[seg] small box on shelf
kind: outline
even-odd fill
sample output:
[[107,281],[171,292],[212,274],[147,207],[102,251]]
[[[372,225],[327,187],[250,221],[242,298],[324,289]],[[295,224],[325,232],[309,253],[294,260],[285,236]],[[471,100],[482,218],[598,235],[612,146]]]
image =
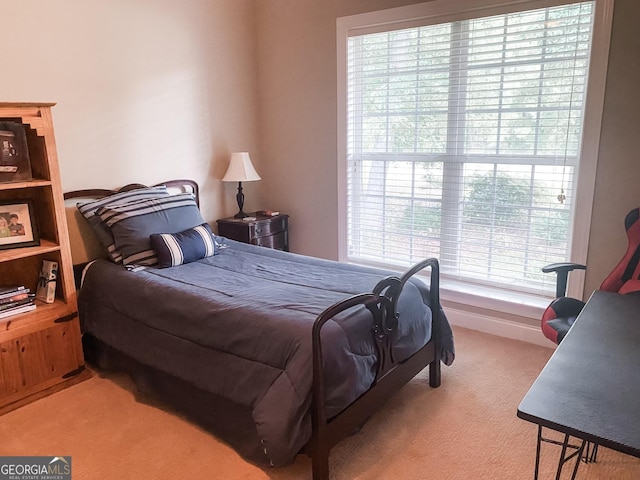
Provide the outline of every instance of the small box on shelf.
[[43,260],[36,293],[36,299],[37,299],[46,303],[53,303],[55,300],[56,283],[58,270],[58,261]]

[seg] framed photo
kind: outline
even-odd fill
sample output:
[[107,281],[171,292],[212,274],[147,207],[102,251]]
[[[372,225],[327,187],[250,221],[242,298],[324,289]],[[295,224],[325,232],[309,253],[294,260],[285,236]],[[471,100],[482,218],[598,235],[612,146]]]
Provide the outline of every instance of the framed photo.
[[0,249],[6,249],[33,246],[39,245],[40,243],[36,220],[32,200],[4,200],[0,202]]
[[32,179],[32,173],[25,130],[23,125],[17,122],[5,121],[0,121],[0,182],[5,182],[28,181]]

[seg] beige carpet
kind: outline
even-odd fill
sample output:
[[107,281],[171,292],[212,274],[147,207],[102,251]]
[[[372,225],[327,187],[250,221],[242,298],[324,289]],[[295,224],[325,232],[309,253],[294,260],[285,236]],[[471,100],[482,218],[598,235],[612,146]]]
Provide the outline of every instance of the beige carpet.
[[[368,479],[417,480],[532,479],[534,466],[536,426],[515,417],[517,406],[553,350],[463,329],[455,328],[457,357],[452,367],[443,367],[443,385],[437,389],[428,388],[425,371],[404,388],[356,434],[334,448],[330,460],[332,478],[337,480]],[[311,479],[310,460],[301,454],[290,467],[263,470],[244,461],[230,448],[206,432],[148,398],[136,398],[130,382],[122,375],[96,373],[91,379],[0,417],[0,455],[72,455],[73,480],[114,479],[271,479],[278,480]],[[578,479],[640,479],[640,460],[601,448],[598,464],[580,466]],[[543,450],[542,478],[552,478],[559,447],[545,446]]]

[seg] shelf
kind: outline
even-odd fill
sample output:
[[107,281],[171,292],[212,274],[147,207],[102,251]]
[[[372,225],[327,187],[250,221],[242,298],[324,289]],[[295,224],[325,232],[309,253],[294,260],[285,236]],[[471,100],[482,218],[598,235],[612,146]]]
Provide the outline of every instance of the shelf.
[[48,180],[41,180],[35,179],[30,181],[24,182],[4,182],[0,183],[0,190],[14,190],[26,188],[36,188],[41,187],[48,186],[52,185],[52,182]]
[[0,250],[0,263],[25,258],[31,257],[60,250],[60,246],[54,242],[40,239],[40,246],[17,248],[5,250]]
[[[35,310],[0,319],[0,415],[15,408],[88,378],[90,372],[84,368],[77,300],[66,218],[66,211],[62,191],[50,103],[0,103],[0,121],[13,122],[9,126],[20,132],[13,123],[22,123],[32,179],[27,181],[3,181],[0,185],[0,202],[7,204],[28,202],[33,232],[38,231],[40,242],[39,246],[24,247],[6,240],[0,252],[0,286],[23,285],[35,293],[44,260],[58,262],[55,301],[49,304],[35,300]],[[4,175],[3,180],[14,178]]]
[[22,336],[33,331],[37,331],[42,323],[48,324],[64,317],[77,314],[74,307],[58,299],[53,303],[49,304],[36,300],[36,309],[31,311],[0,319],[0,332],[3,333],[2,339],[5,340],[13,337]]

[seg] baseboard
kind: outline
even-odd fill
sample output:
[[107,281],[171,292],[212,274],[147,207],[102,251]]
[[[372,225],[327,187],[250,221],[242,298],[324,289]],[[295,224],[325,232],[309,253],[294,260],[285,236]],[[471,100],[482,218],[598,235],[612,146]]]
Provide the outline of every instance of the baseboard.
[[554,348],[553,344],[544,336],[539,328],[534,327],[516,322],[512,322],[507,320],[499,319],[476,313],[469,312],[449,307],[445,309],[447,317],[451,325],[458,326],[495,335],[538,345],[550,348]]

